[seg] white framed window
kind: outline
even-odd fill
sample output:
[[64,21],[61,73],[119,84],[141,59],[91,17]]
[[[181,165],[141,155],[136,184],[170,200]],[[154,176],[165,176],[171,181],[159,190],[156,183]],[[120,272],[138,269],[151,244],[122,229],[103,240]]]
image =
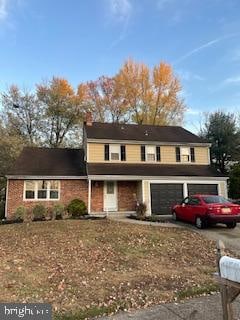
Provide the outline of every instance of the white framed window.
[[37,201],[46,200],[59,200],[60,198],[60,181],[56,180],[26,180],[24,183],[24,192],[23,199],[26,200],[39,200]]
[[27,199],[35,199],[35,181],[29,180],[27,181],[25,181],[25,185],[24,198]]
[[186,163],[190,162],[190,148],[186,147],[181,147],[180,151],[181,153],[181,162],[185,162]]
[[112,160],[119,161],[120,159],[120,145],[112,144],[109,146],[110,160]]
[[156,146],[146,146],[146,161],[153,162],[157,161],[156,160]]

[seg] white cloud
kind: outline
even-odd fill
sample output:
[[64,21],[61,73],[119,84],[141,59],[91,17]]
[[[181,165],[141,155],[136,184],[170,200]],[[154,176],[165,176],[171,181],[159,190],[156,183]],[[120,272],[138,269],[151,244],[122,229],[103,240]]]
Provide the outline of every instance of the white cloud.
[[227,39],[239,36],[240,35],[239,31],[238,33],[233,33],[220,37],[217,38],[212,40],[205,43],[200,46],[199,46],[188,52],[179,58],[173,63],[176,64],[185,60],[193,55],[198,53],[199,52],[220,42]]
[[236,77],[231,77],[227,78],[224,80],[224,84],[240,84],[240,76],[234,76]]
[[111,15],[115,20],[122,21],[128,20],[131,14],[132,10],[132,5],[130,1],[128,0],[108,0],[109,6],[109,10]]
[[111,49],[117,46],[120,42],[124,40],[126,36],[128,30],[130,18],[131,18],[133,8],[130,0],[107,0],[108,7],[107,8],[108,12],[110,16],[110,20],[115,24],[116,23],[121,26],[121,28],[118,35],[111,43],[108,49]]
[[7,16],[7,4],[8,0],[0,0],[0,21],[3,21]]

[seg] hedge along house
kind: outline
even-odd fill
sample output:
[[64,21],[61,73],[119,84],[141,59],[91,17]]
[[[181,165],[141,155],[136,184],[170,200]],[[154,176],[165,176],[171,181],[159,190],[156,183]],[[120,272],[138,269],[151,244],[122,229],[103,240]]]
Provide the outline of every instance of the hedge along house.
[[113,214],[117,212],[130,212],[135,210],[136,201],[147,203],[147,214],[169,214],[171,205],[180,201],[186,196],[198,193],[216,194],[227,196],[227,178],[211,167],[210,162],[210,144],[181,127],[173,126],[161,126],[103,123],[92,123],[90,115],[84,126],[83,149],[25,148],[7,177],[6,215],[9,219],[14,213],[17,207],[21,205],[31,208],[38,203],[42,203],[49,207],[57,203],[67,204],[74,198],[82,199],[86,203],[89,214],[102,213]]

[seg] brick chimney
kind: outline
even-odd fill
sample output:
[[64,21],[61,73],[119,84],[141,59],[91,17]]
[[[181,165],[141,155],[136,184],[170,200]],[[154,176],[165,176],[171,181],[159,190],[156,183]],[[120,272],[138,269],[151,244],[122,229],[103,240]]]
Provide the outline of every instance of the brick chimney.
[[86,111],[85,124],[88,126],[92,126],[93,121],[92,120],[92,113],[88,111],[87,113]]

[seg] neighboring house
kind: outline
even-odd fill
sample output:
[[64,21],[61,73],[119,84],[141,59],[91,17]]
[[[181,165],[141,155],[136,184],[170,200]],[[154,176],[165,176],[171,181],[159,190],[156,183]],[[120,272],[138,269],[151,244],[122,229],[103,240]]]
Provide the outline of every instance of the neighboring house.
[[126,124],[92,123],[89,115],[87,121],[84,126],[83,149],[25,148],[8,175],[6,209],[7,217],[11,217],[18,206],[33,207],[38,203],[42,203],[49,207],[59,202],[67,205],[73,198],[79,198],[85,201],[89,213],[96,213],[105,212],[113,214],[120,211],[135,211],[136,200],[147,204],[147,214],[170,214],[170,207],[186,196],[197,193],[219,194],[227,197],[227,178],[215,170],[210,165],[210,144],[204,141],[197,136],[179,126],[159,126]]

